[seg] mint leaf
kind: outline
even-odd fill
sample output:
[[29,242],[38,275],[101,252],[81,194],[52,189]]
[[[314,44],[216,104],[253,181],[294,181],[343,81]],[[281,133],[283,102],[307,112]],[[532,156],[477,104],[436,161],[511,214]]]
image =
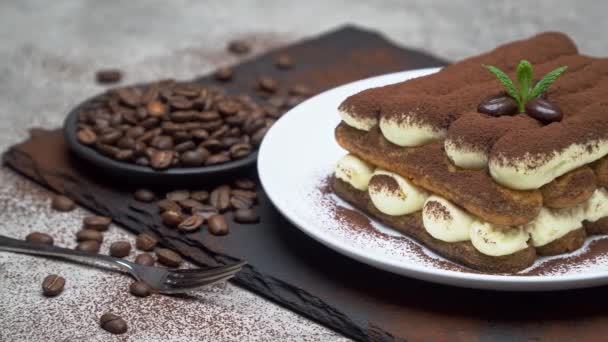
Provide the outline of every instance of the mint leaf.
[[534,87],[530,93],[529,98],[533,98],[537,97],[547,90],[550,86],[561,74],[567,70],[568,66],[562,66],[550,72],[543,77]]
[[530,90],[532,85],[533,75],[533,70],[532,66],[529,61],[525,60],[521,60],[518,65],[517,70],[517,80],[519,88],[519,93],[521,101],[524,105],[530,98]]
[[501,70],[496,67],[489,65],[481,65],[495,75],[498,79],[503,85],[506,89],[510,96],[518,103],[518,107],[523,106],[521,105],[522,99],[521,99],[517,90],[509,76]]

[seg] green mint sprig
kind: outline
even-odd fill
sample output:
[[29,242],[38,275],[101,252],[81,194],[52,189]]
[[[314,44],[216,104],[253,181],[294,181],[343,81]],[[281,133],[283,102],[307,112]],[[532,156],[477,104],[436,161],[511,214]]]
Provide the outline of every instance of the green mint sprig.
[[549,88],[551,84],[555,82],[560,75],[567,70],[567,66],[560,67],[548,73],[538,82],[532,87],[534,75],[533,68],[530,62],[526,60],[521,60],[518,65],[517,70],[517,83],[518,87],[516,87],[508,75],[497,67],[489,65],[481,65],[495,75],[506,89],[508,94],[515,100],[518,106],[518,111],[521,113],[525,111],[525,104],[530,100],[539,96]]

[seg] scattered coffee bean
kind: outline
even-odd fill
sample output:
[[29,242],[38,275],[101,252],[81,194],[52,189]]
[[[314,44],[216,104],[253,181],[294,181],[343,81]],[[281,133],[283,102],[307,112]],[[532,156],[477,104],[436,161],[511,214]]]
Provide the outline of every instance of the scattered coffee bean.
[[277,91],[278,87],[278,83],[275,79],[268,77],[260,77],[258,81],[259,86],[261,90],[271,93],[273,93]]
[[25,239],[26,241],[38,244],[49,245],[53,246],[54,242],[54,240],[50,235],[43,233],[37,232],[33,232],[29,234],[28,234]]
[[110,255],[114,257],[121,258],[128,256],[131,250],[131,245],[129,242],[125,241],[119,241],[112,243],[110,246]]
[[247,190],[235,189],[236,190],[232,190],[231,194],[236,197],[243,197],[249,199],[253,202],[257,199],[257,195],[256,192]]
[[210,194],[210,204],[216,208],[221,211],[228,209],[230,205],[230,198],[231,190],[230,186],[226,185],[222,185],[213,190]]
[[91,229],[99,231],[107,231],[111,222],[111,218],[110,217],[102,216],[88,216],[83,219],[83,228],[86,229]]
[[503,93],[487,98],[481,101],[477,108],[477,112],[486,114],[492,116],[513,115],[518,113],[518,107],[516,101],[511,97]]
[[219,210],[213,206],[209,205],[202,205],[202,206],[192,210],[192,213],[195,214],[202,216],[204,220],[208,220],[210,217],[215,215],[219,213]]
[[96,230],[90,229],[82,229],[76,233],[76,240],[80,242],[92,240],[101,243],[103,242],[103,236],[101,232]]
[[239,55],[243,55],[249,53],[251,49],[250,45],[245,41],[241,40],[234,40],[230,42],[229,43],[227,48],[229,52]]
[[158,242],[154,237],[150,235],[145,233],[140,233],[136,238],[136,247],[141,250],[145,251],[149,251],[153,249],[157,244]]
[[122,78],[122,73],[120,70],[116,69],[101,69],[96,72],[96,79],[98,83],[106,84],[119,82]]
[[246,208],[248,209],[237,209],[234,213],[234,219],[236,222],[245,223],[254,223],[259,222],[259,216],[255,210],[250,208]]
[[157,202],[157,206],[158,206],[161,212],[168,211],[173,211],[177,212],[181,211],[181,207],[177,204],[177,202],[167,199],[160,200],[162,201]]
[[201,226],[203,224],[204,220],[203,216],[196,214],[190,216],[185,219],[178,225],[178,229],[184,232],[192,232],[198,230]]
[[230,203],[232,208],[237,209],[248,209],[253,205],[253,201],[249,198],[241,196],[232,196],[230,199]]
[[154,193],[152,191],[145,189],[139,189],[135,191],[134,196],[135,199],[142,202],[150,202],[154,201],[156,197]]
[[217,80],[226,82],[232,80],[234,73],[232,69],[232,68],[227,67],[223,67],[217,69],[214,75]]
[[64,288],[65,283],[65,279],[58,275],[53,274],[46,276],[42,284],[42,288],[44,296],[51,297],[56,296],[62,292]]
[[249,179],[245,178],[238,178],[234,183],[235,187],[239,189],[247,190],[251,190],[255,189],[256,185],[257,184],[253,181]]
[[131,294],[138,297],[146,297],[150,295],[151,295],[151,289],[146,283],[139,281],[134,281],[136,282],[132,282],[129,288]]
[[198,201],[191,199],[187,199],[185,200],[180,201],[177,203],[181,206],[179,207],[183,208],[183,209],[191,212],[203,206],[203,204]]
[[553,103],[546,99],[540,98],[536,98],[527,102],[525,106],[525,110],[528,115],[542,122],[547,124],[553,122],[557,122],[561,121],[563,117],[563,113],[557,104]]
[[295,84],[290,87],[288,91],[290,95],[301,96],[309,96],[312,94],[312,90],[307,86],[302,84]]
[[190,194],[191,199],[201,202],[204,202],[208,200],[209,198],[209,192],[202,190],[200,191],[195,191],[191,192],[191,196]]
[[175,227],[179,225],[183,220],[183,218],[180,212],[170,210],[162,213],[161,216],[162,222],[171,227]]
[[293,67],[294,65],[294,61],[292,57],[290,55],[286,54],[281,54],[277,56],[276,57],[274,61],[275,66],[276,66],[281,69],[289,69]]
[[91,253],[98,253],[100,249],[101,245],[98,241],[92,240],[87,240],[82,242],[81,242],[77,245],[75,249],[81,251]]
[[154,266],[155,262],[154,258],[150,255],[150,254],[144,253],[137,256],[134,261],[137,265],[138,264],[146,266]]
[[75,204],[73,200],[65,196],[61,195],[56,195],[52,197],[52,202],[51,204],[52,208],[58,211],[67,212],[72,210],[75,208]]
[[100,319],[100,326],[105,330],[113,334],[122,334],[127,332],[128,328],[127,323],[120,317],[114,314],[110,313],[105,313],[107,314],[102,315]]
[[172,267],[178,267],[182,264],[183,260],[181,256],[171,250],[163,248],[155,248],[155,252],[158,262],[165,266]]
[[190,191],[186,190],[176,190],[171,192],[167,193],[165,197],[170,200],[177,202],[189,199],[190,197]]
[[208,219],[208,229],[211,234],[219,236],[228,234],[229,232],[229,228],[228,223],[224,216],[220,214],[212,216]]

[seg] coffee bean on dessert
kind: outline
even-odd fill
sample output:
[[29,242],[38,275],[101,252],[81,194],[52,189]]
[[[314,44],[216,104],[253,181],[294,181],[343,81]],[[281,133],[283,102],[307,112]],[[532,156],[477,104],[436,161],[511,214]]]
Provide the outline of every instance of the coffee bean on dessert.
[[151,289],[146,283],[139,281],[134,281],[136,282],[132,282],[129,288],[130,293],[138,297],[146,297],[150,295],[151,295]]
[[154,266],[155,262],[154,258],[149,254],[145,253],[142,253],[135,258],[134,262],[137,264],[139,264],[145,266]]
[[511,97],[507,95],[503,94],[499,94],[482,100],[478,106],[477,110],[479,113],[483,113],[492,116],[512,115],[517,114],[518,110],[517,102]]
[[277,91],[278,87],[278,83],[275,79],[268,77],[260,77],[258,81],[258,84],[261,90],[271,93],[273,93]]
[[166,211],[161,214],[161,215],[162,222],[171,227],[175,227],[180,224],[183,220],[183,218],[180,212],[169,210],[171,211]]
[[107,231],[111,222],[111,218],[110,217],[102,216],[88,216],[83,219],[83,228],[87,229],[91,229],[99,231]]
[[82,241],[86,241],[91,240],[101,243],[103,242],[103,234],[99,231],[91,229],[82,229],[76,233],[76,240],[80,242]]
[[169,192],[165,195],[166,199],[168,199],[177,202],[189,199],[190,197],[190,191],[186,190],[177,190]]
[[224,215],[219,214],[217,215],[211,216],[208,220],[208,229],[211,234],[219,236],[228,234],[229,230],[228,222],[224,216]]
[[204,219],[201,215],[195,214],[190,216],[185,219],[178,225],[178,229],[185,232],[192,232],[197,230],[204,223]]
[[43,281],[42,286],[43,294],[48,297],[56,296],[62,292],[64,288],[65,284],[65,279],[58,275],[53,274],[47,276]]
[[58,211],[67,212],[72,210],[75,208],[75,204],[73,200],[65,196],[61,195],[57,195],[53,196],[51,204],[52,208]]
[[116,69],[101,69],[96,72],[96,79],[98,83],[106,84],[119,82],[122,78],[122,73],[120,70]]
[[221,185],[215,189],[210,193],[210,197],[209,201],[212,206],[221,211],[226,210],[230,205],[230,200],[231,190],[230,186],[226,185]]
[[542,98],[536,98],[527,102],[525,106],[525,110],[528,115],[544,123],[558,122],[562,120],[563,116],[563,113],[559,107],[559,106],[554,103]]
[[128,256],[131,250],[131,245],[129,242],[125,241],[118,241],[111,244],[110,247],[109,252],[110,250],[110,255],[114,257],[121,258]]
[[168,199],[164,199],[158,202],[157,203],[158,208],[159,206],[160,211],[175,211],[179,212],[181,209],[177,202]]
[[80,242],[76,247],[75,249],[81,251],[91,253],[98,253],[100,249],[101,245],[98,241],[92,240],[88,240],[86,241]]
[[97,139],[97,134],[90,128],[83,128],[85,129],[80,129],[77,133],[77,138],[80,143],[87,145],[92,145],[96,143]]
[[245,41],[243,40],[234,40],[230,42],[229,43],[227,48],[229,52],[239,55],[241,55],[249,53],[251,49],[250,45]]
[[209,197],[209,192],[207,191],[202,190],[198,191],[192,191],[190,195],[190,198],[197,201],[201,202],[205,202]]
[[140,233],[136,238],[136,247],[141,250],[145,251],[149,251],[153,249],[157,244],[158,242],[154,237],[150,235],[145,233]]
[[142,202],[150,202],[154,201],[156,197],[154,193],[152,191],[145,189],[139,189],[135,191],[134,196],[135,199]]
[[38,232],[33,232],[29,234],[25,237],[26,241],[38,244],[46,245],[50,245],[51,247],[54,243],[54,240],[50,235]]
[[289,69],[293,67],[294,65],[294,61],[292,57],[290,55],[286,54],[281,54],[277,56],[276,57],[274,61],[275,66],[276,66],[281,69]]
[[128,331],[128,326],[126,322],[120,317],[114,314],[110,313],[105,313],[107,314],[102,315],[100,319],[100,324],[101,328],[113,334],[122,334]]
[[226,67],[222,67],[217,69],[214,75],[217,80],[226,82],[232,80],[234,73],[232,69],[233,68]]
[[158,262],[165,266],[172,267],[178,267],[182,264],[183,260],[181,256],[171,250],[163,248],[155,248],[155,252]]
[[239,178],[235,180],[234,185],[236,188],[244,190],[251,190],[255,189],[256,185],[257,184],[253,181],[249,179],[245,178]]
[[150,160],[150,164],[153,168],[158,169],[165,169],[169,167],[170,166],[173,159],[174,153],[173,151],[163,150],[159,151],[155,151],[151,156]]
[[255,223],[259,221],[259,215],[254,209],[248,208],[244,209],[238,209],[235,211],[233,216],[235,221],[241,223]]

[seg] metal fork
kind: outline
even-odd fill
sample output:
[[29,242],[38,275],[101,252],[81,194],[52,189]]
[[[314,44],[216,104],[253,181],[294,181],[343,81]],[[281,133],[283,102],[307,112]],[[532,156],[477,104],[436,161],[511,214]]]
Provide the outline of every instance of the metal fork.
[[104,255],[91,253],[52,246],[32,243],[27,241],[19,240],[0,235],[0,250],[20,253],[76,259],[77,261],[86,260],[98,261],[109,266],[117,266],[131,275],[137,280],[146,283],[149,287],[157,292],[171,294],[188,292],[230,279],[238,273],[247,262],[243,261],[231,265],[199,269],[169,269],[139,265],[125,260]]

